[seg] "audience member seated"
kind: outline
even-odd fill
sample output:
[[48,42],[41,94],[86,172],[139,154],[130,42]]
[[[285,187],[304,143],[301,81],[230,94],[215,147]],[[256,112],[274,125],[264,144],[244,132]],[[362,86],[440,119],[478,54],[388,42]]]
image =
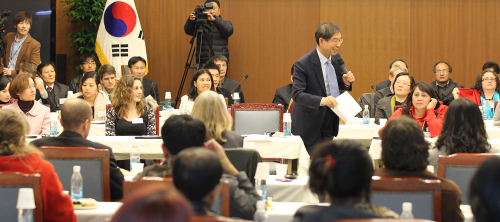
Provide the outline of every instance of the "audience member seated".
[[[165,122],[161,130],[163,143],[162,147],[165,159],[164,163],[161,165],[156,164],[145,168],[141,175],[137,176],[136,179],[145,176],[172,177],[172,161],[180,151],[190,147],[197,147],[204,146],[215,151],[222,166],[222,179],[229,181],[230,197],[230,213],[231,217],[235,217],[252,220],[254,214],[256,210],[256,202],[261,199],[248,178],[245,172],[238,172],[228,159],[222,147],[213,139],[204,144],[206,133],[206,129],[203,122],[188,115],[175,115],[168,118]],[[206,171],[196,176],[203,175],[210,171]]]
[[160,186],[156,186],[148,186],[139,190],[129,197],[123,200],[123,204],[113,216],[111,222],[156,222],[160,221],[165,222],[187,222],[191,221],[190,218],[193,215],[191,207],[188,201],[179,193],[174,189],[170,189]]
[[156,135],[156,126],[155,111],[143,103],[144,95],[142,89],[142,83],[139,77],[132,75],[124,75],[119,81],[113,92],[113,97],[112,108],[107,110],[106,127],[106,136],[117,136],[134,135],[138,136],[145,135]]
[[[392,69],[394,65],[398,65],[402,68],[406,68],[407,69],[403,71],[405,72],[408,72],[408,63],[404,60],[399,58],[394,60],[393,60],[390,65],[389,68]],[[376,91],[378,91],[385,88],[390,87],[392,84],[391,80],[391,76],[390,75],[389,79],[379,83],[376,86]]]
[[27,74],[22,73],[15,76],[13,79],[9,88],[9,95],[18,100],[11,104],[3,107],[5,109],[11,109],[19,113],[22,113],[25,117],[30,126],[29,129],[29,134],[43,134],[48,135],[50,132],[50,109],[47,107],[35,101],[35,82],[33,77],[31,77]]
[[85,53],[87,54],[83,54],[80,58],[80,67],[82,70],[82,74],[79,74],[70,78],[69,83],[69,91],[76,93],[81,89],[80,85],[83,75],[87,73],[95,70],[98,63],[99,62],[96,56],[93,54]]
[[92,111],[92,115],[93,121],[95,120],[102,121],[106,120],[106,106],[109,98],[104,92],[98,89],[101,87],[99,75],[96,72],[92,71],[84,74],[81,80],[79,92],[67,98],[70,99],[78,98],[83,99],[88,102],[91,107]]
[[110,100],[112,100],[111,96],[114,88],[116,84],[116,72],[115,68],[111,65],[104,65],[99,68],[98,73],[101,79],[101,83],[102,85],[100,89],[102,91],[106,94],[107,94]]
[[459,98],[451,103],[445,116],[442,130],[434,149],[429,150],[429,163],[434,166],[435,171],[437,174],[438,155],[448,155],[458,153],[485,153],[489,152],[498,153],[497,149],[492,148],[489,142],[482,116],[480,111],[475,103],[469,99],[465,98]]
[[86,139],[89,134],[91,126],[92,112],[88,103],[82,99],[70,99],[62,106],[61,113],[61,117],[60,122],[64,129],[64,130],[58,137],[46,137],[33,141],[32,144],[38,147],[43,146],[54,146],[77,147],[91,147],[97,149],[107,149],[109,153],[110,171],[110,181],[111,201],[117,201],[121,199],[123,194],[122,187],[122,183],[124,179],[123,175],[117,166],[116,161],[111,148],[102,144],[90,141]]
[[[39,174],[41,181],[40,187],[41,189],[42,203],[43,217],[43,221],[78,221],[74,212],[70,196],[63,193],[62,185],[56,173],[52,164],[42,159],[43,154],[39,150],[25,142],[25,135],[29,133],[29,126],[24,117],[18,112],[8,109],[0,109],[0,172],[18,172],[28,174]],[[19,76],[18,74],[14,79]]]
[[4,76],[0,76],[0,106],[7,105],[12,103],[12,99],[9,92],[10,81],[8,77]]
[[[425,137],[437,137],[440,133],[442,128],[444,116],[448,107],[442,104],[437,98],[437,94],[429,83],[421,82],[416,85],[408,96],[407,101],[407,107],[400,109],[396,110],[390,118],[388,122],[399,117],[403,115],[409,115],[415,119],[424,133]],[[383,132],[384,128],[379,129],[379,135]]]
[[390,70],[389,74],[389,78],[390,86],[376,91],[374,97],[374,104],[377,105],[379,100],[389,95],[393,95],[394,93],[393,84],[394,86],[394,79],[399,73],[403,72],[407,73],[407,69],[402,66],[398,64],[394,64]]
[[452,93],[455,88],[466,88],[459,84],[452,81],[450,77],[452,71],[452,67],[448,63],[444,61],[440,61],[435,64],[433,69],[436,79],[435,81],[431,83],[435,90],[437,94],[438,98],[443,104],[448,106],[454,99],[453,93]]
[[380,168],[375,171],[375,176],[388,177],[416,177],[424,179],[438,179],[441,181],[442,209],[442,221],[463,221],[464,217],[460,209],[461,199],[461,193],[457,185],[452,181],[439,177],[432,173],[426,170],[428,164],[429,152],[429,144],[425,139],[421,127],[415,121],[408,117],[403,117],[392,120],[388,123],[381,135],[382,145],[382,151],[381,155],[385,168]]
[[498,196],[500,196],[500,182],[498,174],[500,171],[500,157],[492,157],[485,161],[476,172],[470,184],[469,201],[474,218],[474,221],[479,222],[487,222],[498,221],[500,217],[500,203],[498,200]]
[[372,161],[365,148],[356,142],[343,140],[325,142],[317,147],[311,158],[311,164],[309,170],[309,187],[313,193],[323,196],[325,193],[330,201],[330,206],[318,206],[312,205],[299,208],[295,213],[293,222],[299,222],[334,221],[343,219],[356,218],[376,218],[380,217],[399,218],[397,214],[386,208],[370,204],[369,202],[371,181],[374,171]]
[[484,71],[486,71],[497,72],[495,73],[500,74],[500,69],[499,65],[496,62],[490,61],[488,62],[487,62],[483,65],[482,70]]
[[207,134],[206,135],[207,140],[214,139],[225,148],[236,148],[243,147],[243,137],[236,132],[231,130],[233,120],[225,107],[225,101],[223,101],[217,93],[208,91],[199,95],[195,101],[191,114],[194,117],[202,121],[205,125]]
[[209,62],[203,66],[203,69],[207,70],[212,74],[212,78],[214,86],[214,88],[219,95],[220,93],[223,97],[228,99],[228,104],[229,108],[233,103],[234,105],[234,101],[231,94],[228,90],[224,88],[218,87],[220,76],[220,71],[219,66],[212,62]]
[[284,109],[285,113],[288,109],[292,98],[293,75],[293,65],[291,71],[291,76],[290,78],[292,83],[281,87],[276,90],[272,103],[275,104],[280,105],[284,105]]
[[194,74],[191,82],[191,86],[186,95],[185,95],[181,98],[181,102],[179,108],[180,109],[186,108],[189,115],[192,111],[192,107],[193,109],[194,102],[198,95],[204,92],[209,90],[214,91],[214,85],[212,84],[213,80],[211,73],[207,70],[203,69],[200,69]]
[[[379,101],[376,107],[375,118],[375,123],[379,125],[379,119],[384,118],[382,119],[387,119],[393,115],[395,106],[402,106],[406,105],[406,101],[408,97],[408,95],[415,86],[415,82],[413,78],[410,74],[405,72],[400,72],[393,80],[393,85],[390,87],[394,89],[395,93],[394,95],[390,94],[380,100]],[[377,91],[379,92],[383,90]]]
[[[480,98],[481,104],[476,104],[480,107],[482,103],[486,102],[487,106],[488,118],[489,119],[495,118],[494,117],[495,110],[494,103],[500,101],[500,80],[497,73],[490,71],[483,71],[476,79],[474,86],[470,89],[475,89]],[[472,98],[468,96],[464,96],[458,92],[460,90],[456,87],[453,91],[453,95],[455,99],[460,97],[464,97],[469,98],[474,101],[480,101],[476,98]]]
[[130,58],[128,62],[128,67],[129,73],[135,76],[139,77],[142,82],[144,98],[147,98],[149,95],[153,99],[158,103],[159,101],[159,94],[158,87],[157,83],[153,82],[152,80],[144,79],[145,74],[146,76],[146,71],[147,63],[145,59],[139,56],[135,56],[135,57]]
[[56,105],[59,110],[60,107],[60,103],[59,99],[62,98],[67,98],[67,93],[69,89],[69,87],[63,84],[56,82],[55,64],[53,62],[49,61],[44,61],[38,66],[37,71],[43,80],[45,84],[44,85],[45,88],[48,93],[48,95],[51,99]]
[[213,62],[219,66],[220,74],[220,78],[219,82],[218,87],[228,89],[231,95],[235,92],[238,92],[239,94],[240,99],[240,103],[245,103],[245,101],[243,93],[241,89],[241,85],[236,81],[227,77],[228,64],[228,60],[225,56],[221,55],[215,55],[210,58],[209,62]]
[[56,108],[57,106],[53,100],[49,96],[47,91],[46,90],[44,82],[42,78],[40,78],[37,72],[37,68],[34,64],[30,63],[21,63],[20,66],[20,70],[16,73],[21,74],[27,74],[31,77],[33,77],[35,82],[36,92],[35,101],[37,101],[45,105],[49,105],[51,109],[51,112],[56,112]]

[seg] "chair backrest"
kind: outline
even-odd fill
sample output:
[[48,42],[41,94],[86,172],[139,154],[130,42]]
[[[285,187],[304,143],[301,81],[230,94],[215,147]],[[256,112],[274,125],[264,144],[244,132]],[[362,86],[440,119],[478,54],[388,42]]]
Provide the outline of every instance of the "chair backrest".
[[376,104],[374,104],[374,94],[376,93],[364,93],[359,97],[358,102],[358,103],[362,109],[362,111],[357,114],[356,117],[362,118],[363,116],[364,105],[368,105],[369,110],[370,118],[374,118],[376,109],[375,109]]
[[252,184],[255,185],[254,178],[256,170],[257,164],[263,161],[258,151],[251,149],[232,148],[230,149],[224,149],[228,158],[238,171],[244,171],[247,175]]
[[71,186],[71,177],[73,173],[73,166],[77,165],[81,166],[81,172],[83,179],[83,198],[93,198],[99,201],[110,201],[110,174],[109,169],[110,165],[109,158],[109,153],[107,149],[96,149],[89,147],[72,147],[50,146],[42,146],[38,148],[44,153],[45,159],[53,164],[55,172],[57,173],[62,184],[64,190],[70,190]]
[[284,106],[271,103],[245,103],[243,104],[235,104],[231,105],[231,114],[233,118],[233,127],[232,129],[240,134],[260,134],[264,132],[270,132],[283,131],[283,118]]
[[470,182],[475,173],[481,164],[486,160],[491,157],[496,156],[500,156],[500,154],[488,153],[456,153],[458,154],[446,155],[440,155],[438,158],[438,176],[454,181],[458,186],[462,193],[461,200],[462,198],[462,204],[467,205],[469,204],[469,190]]
[[[131,195],[139,188],[150,185],[155,184],[164,184],[166,187],[175,189],[172,178],[152,177],[144,177],[137,180],[128,180],[123,181],[123,197],[125,198]],[[219,215],[226,217],[230,217],[230,196],[229,185],[228,181],[221,181],[221,193],[212,207],[213,210]]]
[[372,190],[372,197],[371,202],[377,205],[384,206],[398,213],[402,212],[402,202],[411,202],[413,205],[412,211],[415,218],[428,220],[441,221],[441,180],[426,180],[419,178],[414,178],[408,177],[404,178],[384,177],[373,176],[371,186]]
[[34,211],[34,221],[39,222],[43,221],[42,200],[41,194],[40,179],[40,174],[34,174],[32,175],[15,172],[0,172],[0,195],[1,199],[0,204],[0,209],[1,221],[17,221],[18,210],[16,208],[19,188],[33,188],[34,193],[35,205],[36,207]]

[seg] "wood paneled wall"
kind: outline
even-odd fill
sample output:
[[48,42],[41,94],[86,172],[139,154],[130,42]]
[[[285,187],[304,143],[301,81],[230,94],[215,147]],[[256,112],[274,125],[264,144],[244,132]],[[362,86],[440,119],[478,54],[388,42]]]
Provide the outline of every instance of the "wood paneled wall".
[[[372,92],[370,86],[387,79],[389,70],[389,63],[396,58],[404,58],[409,64],[411,73],[417,81],[430,82],[434,80],[432,69],[436,62],[442,60],[449,62],[453,66],[452,78],[457,82],[468,87],[472,85],[483,64],[488,61],[500,62],[500,44],[496,44],[500,31],[498,24],[500,20],[500,2],[496,0],[286,0],[221,0],[221,14],[224,20],[232,21],[235,33],[229,39],[230,62],[228,76],[238,82],[246,75],[250,76],[242,85],[247,102],[271,102],[277,88],[290,82],[290,70],[293,63],[303,55],[315,47],[314,32],[322,22],[331,22],[341,27],[344,40],[340,52],[346,63],[347,68],[355,74],[356,80],[352,94],[356,99],[363,93]],[[146,40],[150,73],[145,77],[158,83],[160,94],[168,90],[175,96],[179,87],[189,49],[189,37],[184,33],[183,28],[187,18],[197,4],[202,4],[204,0],[164,1],[141,0],[135,2]],[[73,28],[62,14],[63,7],[58,2],[57,13],[57,30],[56,53],[71,56],[75,50],[69,50],[68,31]],[[68,57],[68,79],[72,74],[78,58]],[[187,91],[193,72],[189,71],[183,94]]]

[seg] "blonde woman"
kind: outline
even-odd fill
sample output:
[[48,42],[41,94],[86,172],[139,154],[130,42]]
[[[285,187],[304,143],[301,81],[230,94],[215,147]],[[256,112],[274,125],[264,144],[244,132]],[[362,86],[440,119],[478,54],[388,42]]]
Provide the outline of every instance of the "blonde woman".
[[207,91],[198,95],[194,103],[191,115],[204,123],[206,128],[206,135],[207,139],[214,139],[225,148],[234,148],[243,147],[243,137],[239,134],[231,130],[233,120],[229,114],[225,106],[225,103],[217,93],[213,91]]
[[126,75],[120,79],[112,94],[113,101],[112,102],[112,107],[107,111],[106,130],[106,136],[145,135],[156,135],[156,123],[155,114],[152,108],[145,106],[144,102],[143,87],[141,80],[139,77],[132,75]]
[[74,213],[70,196],[62,193],[62,185],[57,175],[54,171],[54,167],[50,162],[43,160],[41,152],[33,146],[26,144],[25,140],[25,136],[29,131],[29,125],[22,114],[11,109],[0,109],[0,172],[18,172],[26,174],[40,174],[41,184],[42,207],[43,211],[43,221],[76,221],[76,216]]

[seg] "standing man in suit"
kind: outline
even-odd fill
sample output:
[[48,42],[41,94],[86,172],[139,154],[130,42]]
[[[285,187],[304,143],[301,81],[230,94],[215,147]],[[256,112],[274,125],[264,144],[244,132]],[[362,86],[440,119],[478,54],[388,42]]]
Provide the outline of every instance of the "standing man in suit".
[[453,82],[450,76],[452,72],[452,67],[447,62],[443,61],[438,61],[434,66],[433,71],[437,80],[431,83],[431,84],[436,92],[439,100],[443,102],[443,105],[449,106],[454,99],[453,92],[454,88],[466,88],[458,83]]
[[340,28],[332,23],[322,23],[315,33],[317,48],[309,52],[294,63],[292,95],[295,103],[292,112],[292,121],[294,125],[291,132],[296,135],[300,135],[309,153],[312,153],[314,145],[326,140],[331,140],[338,135],[339,122],[339,118],[331,109],[335,108],[338,104],[336,97],[340,95],[340,90],[345,90],[352,91],[352,84],[355,80],[355,76],[350,72],[344,74],[338,63],[338,59],[341,58],[338,52],[343,41]]
[[285,112],[288,111],[289,106],[291,98],[292,98],[293,75],[293,71],[294,69],[292,65],[291,76],[291,78],[292,84],[288,84],[277,89],[273,100],[272,103],[279,105],[284,105],[284,110]]
[[149,95],[159,103],[159,96],[158,87],[157,83],[147,79],[143,79],[146,69],[146,60],[143,58],[139,56],[135,56],[135,57],[130,58],[128,62],[128,67],[129,73],[136,76],[140,78],[143,84],[143,91],[145,99]]
[[32,23],[32,16],[25,11],[21,11],[15,15],[14,20],[14,28],[18,31],[6,34],[3,40],[5,47],[5,55],[1,55],[7,63],[7,67],[3,67],[3,61],[0,65],[2,68],[2,73],[7,76],[11,78],[17,74],[16,70],[19,70],[19,65],[23,62],[27,62],[32,63],[36,68],[40,63],[40,50],[41,44],[30,36],[29,31],[31,27]]
[[53,62],[49,61],[44,61],[38,66],[37,71],[38,73],[41,77],[43,79],[45,88],[48,93],[48,96],[53,100],[57,107],[58,109],[60,105],[59,102],[60,97],[61,98],[67,98],[67,93],[69,89],[70,88],[66,85],[56,82],[55,64]]
[[91,147],[97,149],[107,149],[109,153],[110,173],[110,181],[111,201],[117,201],[123,198],[122,184],[124,179],[123,175],[117,165],[116,160],[111,149],[108,146],[85,139],[88,137],[90,131],[92,115],[92,111],[90,105],[85,100],[76,98],[66,101],[61,110],[61,117],[60,122],[64,129],[64,131],[57,137],[46,137],[30,142],[37,147],[44,146],[55,146],[78,147]]

